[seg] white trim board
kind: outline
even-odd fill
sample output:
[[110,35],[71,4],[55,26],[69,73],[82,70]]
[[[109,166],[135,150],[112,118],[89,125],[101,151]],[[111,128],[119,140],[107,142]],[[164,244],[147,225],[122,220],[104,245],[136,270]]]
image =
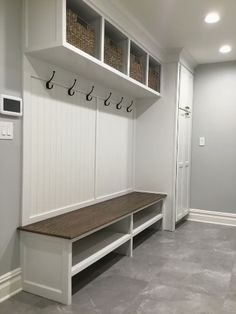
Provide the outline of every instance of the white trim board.
[[231,213],[227,213],[214,211],[210,211],[198,209],[190,209],[190,211],[187,220],[191,221],[195,221],[199,222],[208,223],[219,224],[229,226],[235,226],[236,228],[236,214]]
[[[54,217],[58,215],[70,212],[74,210],[77,210],[87,206],[93,205],[110,199],[125,195],[134,191],[132,188],[131,188],[109,194],[97,197],[91,200],[63,207],[50,211],[32,216],[29,217],[29,221],[28,222],[29,224],[34,223],[38,221]],[[23,223],[23,219],[22,221],[22,225],[26,225],[26,223]]]
[[1,276],[0,277],[0,303],[4,301],[22,290],[21,277],[21,270],[22,269],[18,268],[5,274]]

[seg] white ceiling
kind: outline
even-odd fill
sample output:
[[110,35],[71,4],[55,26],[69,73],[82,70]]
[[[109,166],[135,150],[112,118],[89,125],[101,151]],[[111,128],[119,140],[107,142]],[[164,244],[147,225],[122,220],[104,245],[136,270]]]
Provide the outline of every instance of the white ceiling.
[[[143,26],[154,39],[158,42],[160,46],[166,49],[185,48],[194,58],[199,63],[207,63],[236,60],[236,0],[111,0],[118,6],[127,13],[132,15],[134,19]],[[204,19],[205,15],[211,11],[215,11],[219,12],[221,19],[219,23],[215,24],[205,24]],[[224,44],[228,44],[232,45],[232,52],[224,55],[218,52],[219,47]]]

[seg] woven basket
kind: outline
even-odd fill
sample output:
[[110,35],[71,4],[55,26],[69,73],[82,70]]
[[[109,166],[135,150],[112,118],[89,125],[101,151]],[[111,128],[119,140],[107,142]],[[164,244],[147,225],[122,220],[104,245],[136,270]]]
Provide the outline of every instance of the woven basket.
[[93,56],[95,55],[95,29],[82,20],[80,18],[77,13],[76,13],[70,9],[67,9],[67,42]]
[[149,71],[148,86],[153,89],[157,91],[159,91],[160,87],[160,74],[158,70],[159,69],[151,68],[150,67]]
[[123,63],[123,52],[121,47],[120,47],[115,43],[107,36],[105,37],[104,56],[104,62],[107,64],[120,71],[122,71]]
[[138,57],[132,54],[130,56],[130,77],[138,81],[143,83],[144,81],[143,69],[144,65],[144,57]]

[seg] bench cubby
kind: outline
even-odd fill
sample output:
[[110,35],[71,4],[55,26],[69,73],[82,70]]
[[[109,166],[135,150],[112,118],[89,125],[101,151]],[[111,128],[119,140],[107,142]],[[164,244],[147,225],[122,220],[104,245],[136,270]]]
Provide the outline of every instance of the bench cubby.
[[131,240],[131,235],[128,229],[127,232],[121,231],[123,225],[128,219],[130,222],[130,216],[124,219],[107,227],[95,232],[90,235],[76,241],[72,245],[72,268],[71,272],[72,276],[83,270],[103,257],[116,249],[125,243]]
[[141,210],[133,214],[133,233],[132,231],[133,236],[137,235],[138,234],[147,228],[158,222],[161,218],[162,219],[163,214],[162,213],[162,205],[160,202],[149,207],[144,210]]

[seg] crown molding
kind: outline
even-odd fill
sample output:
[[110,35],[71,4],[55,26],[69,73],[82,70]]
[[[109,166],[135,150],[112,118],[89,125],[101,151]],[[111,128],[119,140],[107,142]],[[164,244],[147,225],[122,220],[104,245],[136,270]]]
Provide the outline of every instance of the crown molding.
[[194,70],[198,64],[198,63],[188,51],[184,48],[173,48],[168,50],[164,60],[165,62],[166,63],[179,62],[182,64],[192,72],[194,72]]
[[180,53],[180,62],[190,70],[190,71],[194,72],[195,67],[199,64],[197,62],[193,57],[188,51],[189,50],[183,49],[182,49]]

